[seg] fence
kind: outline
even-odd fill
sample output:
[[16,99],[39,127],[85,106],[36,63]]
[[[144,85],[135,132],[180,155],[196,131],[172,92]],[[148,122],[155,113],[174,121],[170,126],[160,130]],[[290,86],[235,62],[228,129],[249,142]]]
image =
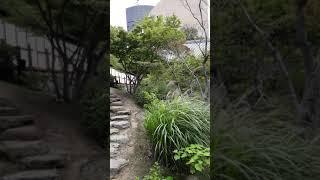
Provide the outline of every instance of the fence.
[[[26,61],[26,65],[28,69],[43,71],[47,71],[52,65],[52,61],[54,57],[55,62],[54,66],[56,71],[60,71],[62,68],[62,63],[61,58],[58,54],[56,50],[52,51],[51,45],[46,37],[40,35],[36,35],[23,28],[17,26],[6,22],[4,20],[0,20],[0,39],[4,41],[7,44],[19,48],[20,52],[20,57]],[[76,48],[73,44],[66,44],[68,50],[67,54],[69,57]]]
[[[132,85],[136,83],[135,78],[133,75],[129,75],[116,70],[112,68],[110,68],[110,75],[114,76],[119,84],[123,84]],[[131,82],[130,80],[131,78]]]

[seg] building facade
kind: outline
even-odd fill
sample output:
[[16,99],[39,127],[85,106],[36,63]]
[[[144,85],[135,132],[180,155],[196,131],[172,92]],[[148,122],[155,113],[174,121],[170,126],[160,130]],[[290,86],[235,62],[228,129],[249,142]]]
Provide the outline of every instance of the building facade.
[[126,13],[127,27],[127,31],[131,31],[136,23],[141,20],[146,16],[147,16],[149,12],[153,9],[154,6],[146,5],[135,5],[137,6],[133,6],[126,9]]

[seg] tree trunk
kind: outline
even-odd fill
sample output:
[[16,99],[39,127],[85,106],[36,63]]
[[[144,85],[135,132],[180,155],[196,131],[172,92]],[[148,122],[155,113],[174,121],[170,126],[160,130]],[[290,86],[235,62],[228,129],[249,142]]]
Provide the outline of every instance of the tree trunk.
[[69,65],[66,59],[62,60],[64,61],[63,68],[63,97],[64,101],[68,102],[70,101],[70,97],[69,93],[70,91],[69,76],[68,65]]

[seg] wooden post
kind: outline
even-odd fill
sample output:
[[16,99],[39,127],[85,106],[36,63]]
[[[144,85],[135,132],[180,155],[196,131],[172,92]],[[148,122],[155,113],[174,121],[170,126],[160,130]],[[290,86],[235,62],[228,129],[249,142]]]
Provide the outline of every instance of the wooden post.
[[32,71],[33,70],[32,59],[32,50],[30,45],[28,42],[27,46],[28,56],[28,65],[30,70]]

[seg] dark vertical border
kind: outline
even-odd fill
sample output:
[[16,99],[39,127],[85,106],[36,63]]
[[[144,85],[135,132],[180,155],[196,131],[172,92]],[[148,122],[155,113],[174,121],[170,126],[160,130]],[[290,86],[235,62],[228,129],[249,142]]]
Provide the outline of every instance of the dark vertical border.
[[210,160],[210,179],[213,179],[214,169],[214,110],[213,93],[212,93],[214,81],[215,80],[214,65],[214,45],[213,40],[214,42],[213,24],[214,20],[213,19],[214,14],[213,7],[213,0],[209,1],[210,11],[210,20],[209,24],[210,28],[210,155],[211,153]]
[[109,74],[110,68],[110,3],[112,2],[108,1],[107,0],[108,4],[106,11],[106,24],[104,25],[107,34],[106,39],[107,46],[105,47],[107,48],[106,53],[106,87],[107,101],[106,99],[107,106],[106,125],[107,126],[106,131],[106,157],[107,168],[106,171],[106,179],[109,180],[110,178],[110,134],[110,90],[110,72]]

